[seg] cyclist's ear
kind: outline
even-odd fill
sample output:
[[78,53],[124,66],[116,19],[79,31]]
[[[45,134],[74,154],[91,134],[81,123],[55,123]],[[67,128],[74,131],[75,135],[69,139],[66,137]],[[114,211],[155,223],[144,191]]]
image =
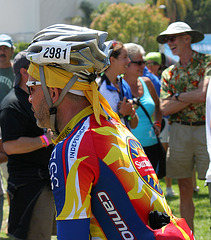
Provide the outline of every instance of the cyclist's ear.
[[49,89],[50,96],[52,100],[53,103],[55,103],[58,99],[60,95],[61,91],[61,89],[57,88],[53,88],[49,87],[48,89]]

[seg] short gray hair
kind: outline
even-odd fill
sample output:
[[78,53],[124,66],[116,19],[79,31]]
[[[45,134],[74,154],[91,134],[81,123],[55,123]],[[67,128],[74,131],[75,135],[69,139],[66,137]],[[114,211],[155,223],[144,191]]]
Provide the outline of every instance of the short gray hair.
[[131,61],[135,55],[140,54],[144,57],[145,53],[145,52],[144,48],[140,45],[135,43],[125,43],[124,45],[128,52],[128,56],[130,59]]

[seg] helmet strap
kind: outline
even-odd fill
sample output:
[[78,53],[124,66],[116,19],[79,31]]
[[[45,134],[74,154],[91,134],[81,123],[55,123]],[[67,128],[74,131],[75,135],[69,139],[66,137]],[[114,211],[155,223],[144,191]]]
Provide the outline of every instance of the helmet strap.
[[73,76],[62,90],[62,91],[58,99],[55,103],[53,103],[49,93],[48,88],[46,84],[44,72],[43,66],[39,65],[40,78],[42,87],[47,103],[49,107],[50,119],[50,127],[53,132],[57,135],[61,134],[60,133],[58,129],[58,125],[56,119],[57,108],[62,101],[64,97],[67,93],[69,90],[77,80],[78,78],[78,76],[74,75]]

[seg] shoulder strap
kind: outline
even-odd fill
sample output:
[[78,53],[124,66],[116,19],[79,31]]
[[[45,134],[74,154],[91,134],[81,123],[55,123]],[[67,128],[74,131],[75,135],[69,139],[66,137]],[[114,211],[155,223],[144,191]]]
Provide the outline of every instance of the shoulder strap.
[[122,86],[122,77],[118,75],[117,78],[119,88],[120,92],[119,96],[120,94],[120,100],[122,101],[124,97],[124,94]]
[[[122,101],[124,97],[124,94],[122,86],[122,77],[118,75],[117,78],[119,89],[120,93],[119,91],[120,101]],[[124,118],[125,124],[130,131],[130,129],[129,121],[126,116]]]
[[141,107],[148,118],[151,124],[153,125],[151,118],[148,113],[144,106],[141,104],[140,99],[141,98],[133,98],[134,103]]
[[[135,98],[132,100],[136,103],[135,104],[141,107],[148,118],[150,122],[152,125],[153,127],[153,124],[151,118],[148,113],[144,106],[142,105],[139,99],[140,98]],[[160,140],[158,136],[156,135],[158,142],[160,142]]]
[[101,73],[99,77],[96,78],[96,81],[98,85],[98,91],[101,86],[103,82],[103,81],[107,79],[106,75],[103,73],[105,72]]

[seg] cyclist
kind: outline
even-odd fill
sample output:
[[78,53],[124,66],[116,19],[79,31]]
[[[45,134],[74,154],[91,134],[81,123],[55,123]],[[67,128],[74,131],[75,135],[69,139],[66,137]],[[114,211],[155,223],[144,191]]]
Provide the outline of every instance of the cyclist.
[[51,128],[57,137],[54,141],[55,145],[49,164],[50,173],[57,213],[58,240],[75,239],[79,240],[94,239],[110,240],[127,239],[194,239],[191,231],[183,219],[179,219],[173,216],[168,206],[156,175],[139,142],[121,122],[117,114],[113,112],[109,104],[97,89],[96,74],[109,64],[110,49],[110,42],[105,42],[108,33],[85,28],[62,24],[57,24],[46,28],[39,32],[33,39],[28,49],[27,57],[31,62],[28,72],[29,78],[27,83],[30,93],[29,100],[32,104],[33,110],[39,126]]

